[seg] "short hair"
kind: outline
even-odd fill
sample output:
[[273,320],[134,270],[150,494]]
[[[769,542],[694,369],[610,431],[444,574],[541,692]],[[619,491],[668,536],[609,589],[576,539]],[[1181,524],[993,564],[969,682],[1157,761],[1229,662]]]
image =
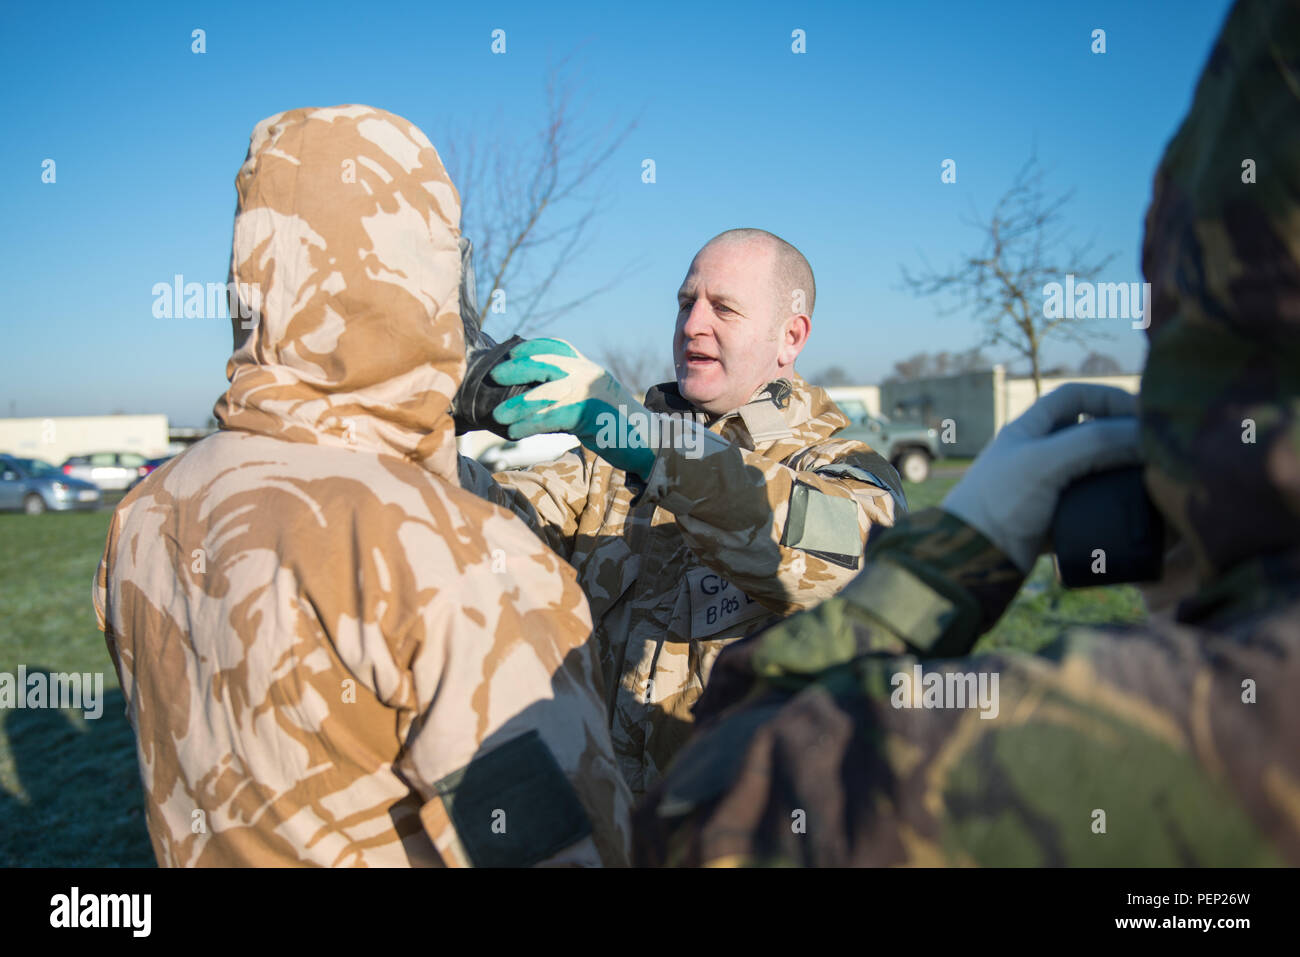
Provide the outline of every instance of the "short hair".
[[[815,282],[811,266],[801,252],[790,243],[768,231],[755,228],[737,228],[722,232],[705,244],[705,248],[719,242],[766,242],[776,255],[773,281],[778,306],[776,314],[779,318],[802,312],[811,318],[815,302]],[[802,310],[794,308],[797,291],[802,291],[805,306]]]

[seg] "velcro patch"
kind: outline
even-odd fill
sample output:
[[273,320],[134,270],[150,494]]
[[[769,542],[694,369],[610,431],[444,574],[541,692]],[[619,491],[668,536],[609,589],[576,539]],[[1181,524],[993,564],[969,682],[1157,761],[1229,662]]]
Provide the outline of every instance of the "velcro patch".
[[765,399],[742,406],[739,410],[739,414],[756,445],[791,437],[793,433],[781,411],[770,399]]
[[434,784],[470,864],[476,867],[526,867],[541,862],[592,834],[591,823],[574,790],[539,733],[532,730],[481,756]]
[[797,482],[792,489],[786,526],[781,544],[791,548],[797,548],[838,564],[856,568],[863,548],[858,519],[858,507],[855,500],[828,495],[803,482]]
[[957,615],[958,609],[952,601],[937,592],[907,569],[891,561],[874,561],[854,584],[853,594],[871,595],[870,602],[857,602],[912,647],[923,654],[934,653],[939,640]]

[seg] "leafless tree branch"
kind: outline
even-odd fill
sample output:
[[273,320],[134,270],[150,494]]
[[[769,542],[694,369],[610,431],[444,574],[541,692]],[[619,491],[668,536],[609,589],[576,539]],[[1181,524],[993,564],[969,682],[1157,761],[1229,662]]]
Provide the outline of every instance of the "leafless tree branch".
[[1044,190],[1044,172],[1032,154],[986,219],[976,212],[961,221],[984,234],[980,248],[946,270],[935,269],[922,257],[922,269],[915,273],[901,266],[903,287],[918,296],[949,296],[954,303],[940,313],[967,312],[984,324],[984,344],[1007,346],[1029,361],[1037,392],[1041,390],[1040,352],[1045,340],[1058,338],[1083,344],[1089,335],[1099,335],[1099,330],[1086,319],[1046,316],[1042,290],[1047,283],[1063,281],[1067,273],[1079,280],[1092,280],[1113,260],[1113,254],[1097,258],[1090,242],[1077,247],[1068,245],[1069,230],[1063,211],[1074,195],[1073,189],[1051,198]]
[[[505,123],[492,123],[490,136],[452,132],[447,138],[447,166],[462,196],[462,230],[474,241],[479,303],[485,325],[498,314],[509,325],[493,334],[531,334],[617,285],[632,271],[631,263],[604,282],[595,283],[560,303],[553,301],[557,279],[572,276],[595,237],[594,224],[608,206],[601,196],[602,174],[635,127],[635,122],[590,123],[577,106],[577,87],[566,72],[567,57],[549,70],[546,82],[546,113],[539,131],[522,143],[505,135]],[[498,293],[503,293],[504,313],[492,309]]]

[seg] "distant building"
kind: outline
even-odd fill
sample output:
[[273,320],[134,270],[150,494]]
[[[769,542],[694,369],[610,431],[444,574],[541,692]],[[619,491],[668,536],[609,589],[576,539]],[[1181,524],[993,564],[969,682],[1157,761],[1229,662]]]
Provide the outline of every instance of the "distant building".
[[880,387],[872,384],[867,386],[846,386],[824,387],[830,397],[853,422],[858,423],[864,415],[880,416],[881,412],[880,395]]
[[[990,370],[882,383],[880,400],[882,413],[896,420],[923,423],[940,430],[942,440],[948,424],[952,440],[947,446],[949,455],[967,457],[976,456],[1005,424],[1020,416],[1036,400],[1032,377],[1008,377],[1003,366],[997,365]],[[1117,387],[1136,394],[1140,387],[1140,375],[1042,377],[1043,395],[1068,382],[1083,382]]]
[[135,452],[147,458],[161,457],[172,451],[166,414],[151,415],[120,415],[0,419],[0,451],[24,458],[33,458],[59,465],[70,456],[98,452]]

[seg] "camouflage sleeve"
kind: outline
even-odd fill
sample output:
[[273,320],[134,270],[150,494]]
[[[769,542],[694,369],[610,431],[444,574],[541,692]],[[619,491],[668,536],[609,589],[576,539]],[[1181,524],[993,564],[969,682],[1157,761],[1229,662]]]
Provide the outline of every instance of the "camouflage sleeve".
[[[634,822],[636,864],[709,864],[1077,866],[1250,866],[1300,863],[1300,701],[1291,691],[1300,681],[1300,638],[1293,602],[1216,634],[1158,619],[1142,629],[1072,629],[1038,655],[994,654],[925,661],[875,614],[877,597],[865,586],[725,649],[696,712],[699,730],[669,773],[646,797]],[[1225,583],[1225,595],[1257,589],[1258,566]],[[970,597],[1001,591],[981,572],[965,585]]]
[[932,657],[964,654],[980,636],[995,624],[1024,581],[1024,573],[986,537],[951,514],[934,508],[902,517],[896,526],[883,531],[869,546],[865,569],[835,596],[758,637],[737,644],[719,658],[695,713],[703,721],[745,695],[755,677],[798,684],[809,676],[867,653],[880,652]]
[[762,604],[783,615],[812,606],[836,593],[860,568],[863,546],[874,527],[893,525],[896,503],[888,490],[866,480],[865,472],[855,467],[851,455],[830,462],[810,457],[796,469],[735,445],[702,429],[703,443],[693,451],[673,448],[660,449],[643,498],[674,513],[687,544],[702,561]]
[[965,654],[980,636],[994,625],[1023,583],[1025,577],[1012,560],[980,532],[942,509],[932,508],[903,518],[895,527],[884,531],[869,549],[867,568],[843,591],[844,600],[896,635],[915,654],[931,657]]
[[[1116,632],[1073,631],[1040,656],[985,655],[927,665],[910,656],[869,654],[798,683],[761,680],[724,718],[704,724],[665,779],[650,792],[634,822],[636,864],[711,864],[1075,866],[1252,866],[1300,862],[1300,704],[1291,692],[1300,675],[1278,638],[1295,648],[1294,624],[1278,625],[1258,642],[1205,641],[1176,627]],[[836,642],[862,644],[857,623],[845,622],[837,635],[823,621],[821,634]]]
[[594,459],[587,453],[572,452],[555,461],[523,469],[491,473],[478,462],[463,456],[459,456],[459,476],[462,487],[491,502],[515,513],[554,551],[567,559],[571,555],[573,538],[576,534],[579,520],[588,500],[594,467]]

